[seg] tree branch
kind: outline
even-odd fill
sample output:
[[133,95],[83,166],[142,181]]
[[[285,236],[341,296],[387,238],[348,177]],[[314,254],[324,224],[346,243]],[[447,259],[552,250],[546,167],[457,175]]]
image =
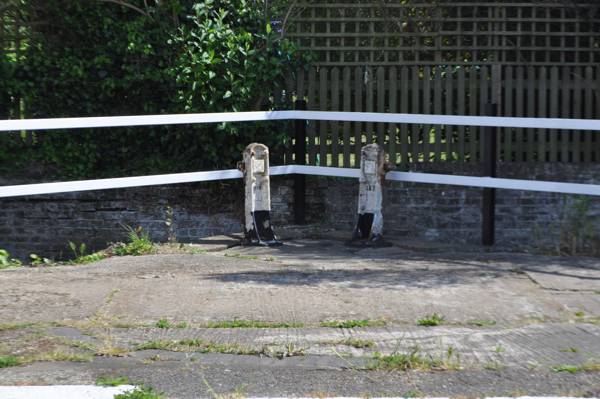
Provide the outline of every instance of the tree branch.
[[124,7],[131,9],[147,17],[151,17],[149,13],[134,5],[127,3],[123,0],[98,0],[98,1],[111,3],[123,6]]

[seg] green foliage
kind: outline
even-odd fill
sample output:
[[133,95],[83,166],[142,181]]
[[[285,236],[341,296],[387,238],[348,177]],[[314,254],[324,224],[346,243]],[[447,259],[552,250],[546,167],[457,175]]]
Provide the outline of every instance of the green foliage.
[[10,356],[0,355],[0,368],[4,368],[16,366],[22,364],[21,360],[18,358],[14,356]]
[[267,322],[261,321],[249,320],[233,319],[235,320],[227,321],[209,322],[203,327],[208,328],[274,328],[300,328],[304,325],[300,323],[274,322]]
[[167,319],[163,318],[161,319],[160,319],[155,323],[155,327],[163,329],[168,329],[173,327],[173,326]]
[[417,325],[422,326],[430,327],[433,326],[437,326],[441,325],[444,321],[445,320],[444,316],[435,313],[432,314],[427,316],[417,321]]
[[34,266],[51,265],[53,264],[52,260],[49,259],[38,255],[33,253],[31,254],[30,255],[30,264]]
[[381,327],[387,324],[384,320],[347,320],[345,321],[331,321],[321,322],[320,325],[321,327],[338,328],[345,328],[368,327]]
[[92,253],[90,254],[86,254],[87,248],[85,243],[81,243],[78,247],[74,242],[69,241],[69,247],[72,251],[74,255],[74,259],[69,263],[76,264],[83,264],[96,262],[100,260],[104,259],[108,256],[106,254],[99,252]]
[[11,258],[9,253],[5,250],[4,249],[0,249],[0,269],[3,269],[11,267],[16,267],[21,266],[21,262],[19,260]]
[[99,377],[96,381],[96,385],[100,386],[111,387],[115,387],[121,385],[127,385],[131,383],[127,377],[111,377],[101,376],[103,377]]
[[418,370],[429,370],[440,367],[443,363],[439,360],[421,355],[419,348],[415,347],[406,353],[395,352],[389,355],[382,355],[379,353],[375,353],[371,362],[367,365],[366,369],[377,370],[397,371]]
[[147,387],[141,387],[134,390],[126,392],[122,394],[118,394],[114,396],[114,399],[163,399],[164,397],[163,395],[156,392],[153,388]]
[[141,226],[135,229],[129,226],[124,226],[127,231],[128,241],[130,242],[117,244],[114,248],[114,253],[119,256],[125,256],[129,255],[136,256],[145,255],[154,252],[154,245],[150,239],[148,233],[143,232]]
[[[283,84],[283,77],[305,62],[288,41],[280,39],[267,23],[260,7],[247,0],[170,0],[151,2],[130,2],[140,7],[139,11],[111,2],[80,0],[50,0],[39,2],[24,0],[20,12],[26,16],[35,14],[35,19],[52,23],[32,24],[29,28],[29,41],[19,60],[0,59],[0,104],[10,102],[15,109],[17,98],[23,99],[23,114],[28,118],[241,111],[278,107],[269,95]],[[210,169],[233,166],[244,146],[251,141],[263,141],[274,150],[283,143],[284,124],[235,124],[103,129],[85,129],[65,132],[15,133],[0,136],[0,172],[22,173],[78,178]]]

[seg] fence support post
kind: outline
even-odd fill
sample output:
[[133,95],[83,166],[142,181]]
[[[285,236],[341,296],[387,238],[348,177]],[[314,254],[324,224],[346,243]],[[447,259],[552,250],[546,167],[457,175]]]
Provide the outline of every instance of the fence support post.
[[[306,176],[301,174],[294,174],[294,220],[296,224],[306,224]],[[306,165],[306,120],[300,119],[302,120],[295,120],[295,132],[294,136],[295,142],[294,146],[295,164],[298,165]],[[296,100],[295,105],[295,110],[306,110],[306,102],[303,100]]]
[[[495,189],[491,188],[483,188],[482,216],[482,245],[486,246],[490,246],[494,245],[495,239],[495,201],[496,203]],[[482,155],[484,176],[491,177],[496,177],[497,167],[497,127],[488,126],[484,128],[483,137],[483,153]],[[485,106],[485,116],[497,116],[497,104],[487,103]]]

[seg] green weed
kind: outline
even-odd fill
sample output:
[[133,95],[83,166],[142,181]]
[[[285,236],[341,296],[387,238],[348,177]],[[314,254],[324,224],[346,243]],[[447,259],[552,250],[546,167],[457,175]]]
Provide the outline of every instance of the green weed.
[[115,387],[121,385],[129,385],[130,383],[129,379],[126,377],[109,377],[101,376],[103,377],[99,377],[96,381],[96,385],[100,386],[109,387]]
[[145,387],[141,387],[121,394],[114,395],[114,399],[162,399],[164,398],[163,394],[157,393],[153,388]]
[[135,256],[145,255],[154,252],[155,248],[154,245],[150,239],[148,233],[143,232],[141,227],[134,229],[129,226],[124,226],[127,232],[127,235],[129,242],[125,244],[124,243],[120,243],[115,246],[113,250],[116,255],[120,256],[124,256],[128,255]]
[[185,340],[161,341],[152,341],[138,345],[135,349],[140,350],[164,350],[176,352],[188,352],[211,353],[233,354],[244,355],[257,355],[262,352],[254,349],[242,346],[236,343],[225,343],[221,344],[199,339],[183,339]]
[[554,366],[550,369],[555,372],[566,372],[570,373],[587,372],[600,372],[600,362],[592,361],[588,361],[588,362],[578,365],[565,364]]
[[70,241],[68,244],[75,258],[68,263],[73,264],[84,264],[96,262],[106,258],[108,256],[102,252],[98,252],[87,254],[87,248],[85,243],[81,243],[78,247],[74,242]]
[[492,326],[496,325],[496,321],[492,320],[480,319],[482,320],[472,320],[466,323],[471,326],[481,327],[485,327]]
[[48,265],[52,265],[53,264],[52,260],[40,256],[36,254],[32,253],[31,255],[30,253],[30,264],[34,266]]
[[417,321],[417,325],[422,326],[430,327],[434,326],[438,326],[442,324],[445,320],[444,316],[434,313],[432,314],[427,316]]
[[386,325],[386,321],[382,320],[348,320],[344,321],[329,321],[321,322],[320,325],[322,327],[337,328],[344,328],[351,329],[349,328],[376,327],[382,327]]
[[7,251],[3,249],[0,249],[0,270],[12,267],[18,267],[22,265],[20,261],[16,259],[12,259]]
[[484,365],[484,369],[494,371],[501,371],[507,367],[496,361],[491,361],[493,362],[489,362]]
[[8,355],[9,356],[0,355],[0,368],[5,368],[10,367],[17,366],[22,364],[22,361],[18,358],[17,357]]
[[304,326],[303,324],[299,323],[273,322],[256,321],[252,320],[246,320],[237,319],[230,321],[224,321],[210,322],[203,326],[209,328],[300,328]]
[[155,327],[163,329],[168,329],[173,327],[173,326],[167,319],[163,318],[161,319],[160,319],[155,323]]
[[373,348],[376,346],[375,342],[371,340],[356,339],[352,338],[348,338],[348,339],[337,341],[332,344],[337,345],[341,345],[348,346],[360,349],[364,349]]
[[402,353],[396,352],[389,355],[382,355],[379,353],[375,353],[372,361],[367,364],[366,368],[369,370],[404,371],[411,370],[421,370],[425,371],[440,367],[442,366],[442,362],[429,357],[420,356],[419,349],[415,347],[409,353]]

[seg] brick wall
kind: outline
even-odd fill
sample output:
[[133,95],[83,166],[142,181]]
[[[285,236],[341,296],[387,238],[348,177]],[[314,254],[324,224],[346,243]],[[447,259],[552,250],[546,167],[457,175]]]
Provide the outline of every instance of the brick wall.
[[[85,243],[92,249],[104,248],[108,243],[125,239],[123,225],[142,226],[155,241],[166,241],[169,231],[166,223],[168,206],[173,207],[173,230],[179,242],[193,242],[210,235],[239,232],[242,228],[243,192],[241,181],[226,181],[217,183],[202,183],[49,195],[22,198],[0,199],[0,248],[6,249],[14,256],[24,259],[31,253],[58,258],[69,256],[68,242]],[[394,182],[386,182],[384,197],[384,234],[436,241],[479,244],[481,231],[481,189]],[[499,248],[556,247],[560,231],[566,229],[566,215],[582,202],[580,197],[546,193],[497,190],[497,240]],[[308,222],[351,231],[356,219],[358,184],[354,179],[308,177],[307,182]],[[600,165],[580,164],[552,164],[534,165],[500,164],[498,177],[579,182],[600,184]],[[273,221],[276,227],[293,222],[291,178],[273,177],[272,182]],[[418,171],[475,175],[480,171],[479,165],[459,164],[421,165]],[[586,222],[596,233],[600,234],[600,198],[588,197],[590,202]],[[600,244],[589,242],[587,247]]]

